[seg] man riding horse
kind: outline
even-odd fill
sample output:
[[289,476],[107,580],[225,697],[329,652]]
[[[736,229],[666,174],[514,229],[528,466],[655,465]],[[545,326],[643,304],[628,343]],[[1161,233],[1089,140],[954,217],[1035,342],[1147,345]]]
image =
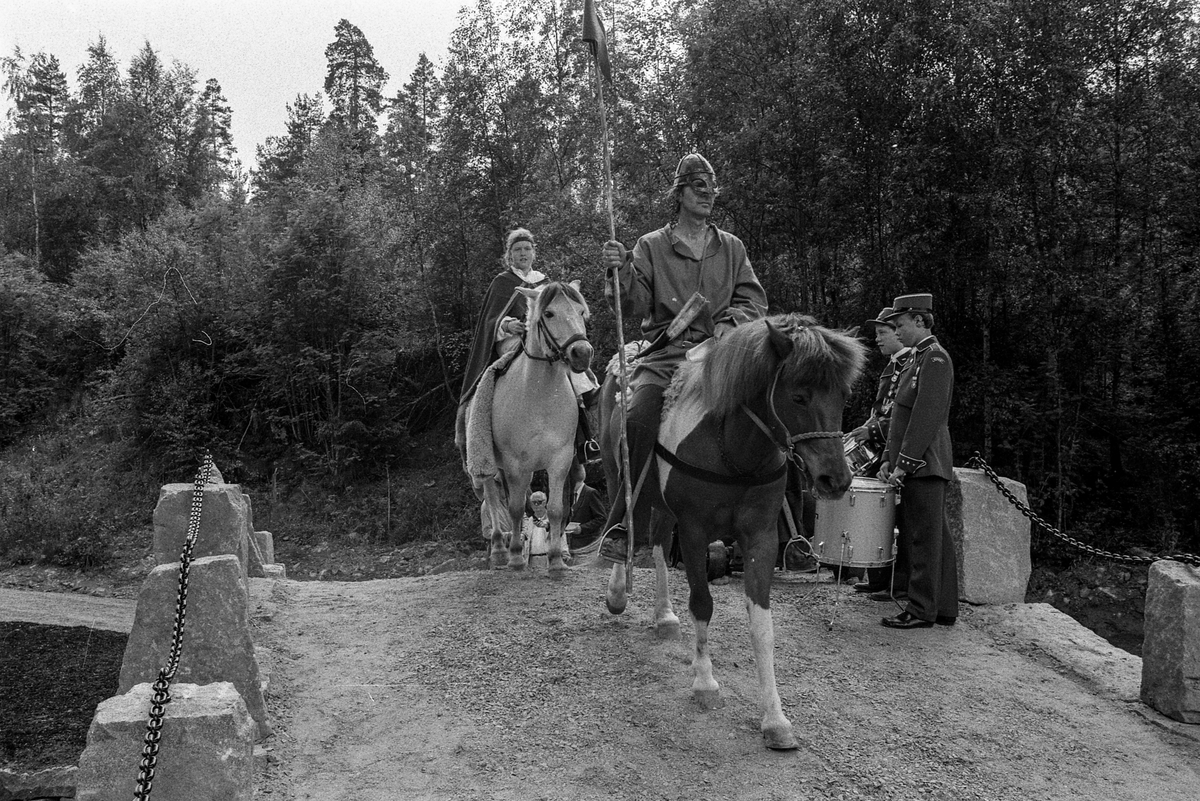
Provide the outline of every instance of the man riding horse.
[[[633,485],[637,486],[654,450],[665,389],[691,349],[712,337],[719,338],[739,325],[765,316],[768,302],[740,239],[708,222],[719,190],[714,169],[702,155],[693,153],[680,159],[668,196],[674,200],[678,222],[641,236],[631,253],[618,241],[608,241],[603,248],[603,262],[608,279],[619,278],[622,314],[641,316],[643,336],[652,342],[665,330],[697,291],[709,301],[678,338],[639,360],[630,380],[631,400],[626,413],[629,461]],[[623,522],[626,510],[624,494],[610,491],[614,499],[605,526],[606,535],[600,554],[613,563],[625,563],[628,533]],[[639,522],[648,515],[642,503],[637,503]],[[606,281],[605,293],[611,305],[613,298],[612,285]]]

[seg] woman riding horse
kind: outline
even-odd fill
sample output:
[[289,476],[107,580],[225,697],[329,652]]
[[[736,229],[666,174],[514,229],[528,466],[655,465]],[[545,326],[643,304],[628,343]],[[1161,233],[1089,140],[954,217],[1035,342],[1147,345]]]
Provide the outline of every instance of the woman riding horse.
[[587,338],[586,324],[589,314],[587,304],[575,285],[554,282],[540,289],[518,288],[529,308],[525,336],[518,351],[505,361],[486,368],[466,412],[464,466],[482,503],[481,518],[485,536],[490,540],[493,566],[500,567],[505,555],[504,533],[512,532],[507,547],[507,566],[518,570],[526,566],[520,523],[524,513],[525,495],[535,470],[548,472],[549,566],[552,572],[565,569],[561,545],[567,477],[573,461],[579,409],[571,376],[587,372],[593,350]]
[[516,291],[518,287],[534,288],[545,283],[546,275],[532,268],[537,252],[532,232],[524,228],[517,228],[509,232],[501,262],[504,268],[491,282],[483,300],[465,370],[456,421],[456,441],[461,451],[465,441],[465,412],[483,371],[501,356],[518,346],[525,331],[526,303],[524,297]]
[[[527,305],[525,297],[518,289],[544,286],[548,277],[533,267],[536,256],[536,244],[531,232],[524,228],[516,228],[509,232],[506,240],[505,253],[501,260],[504,269],[494,277],[484,297],[466,365],[456,418],[455,441],[465,462],[465,432],[466,410],[484,370],[502,356],[518,348],[526,330]],[[592,399],[596,381],[585,374],[573,381],[580,400],[579,426],[576,433],[576,445],[580,452],[579,461],[588,461],[599,448],[590,433],[586,410]]]

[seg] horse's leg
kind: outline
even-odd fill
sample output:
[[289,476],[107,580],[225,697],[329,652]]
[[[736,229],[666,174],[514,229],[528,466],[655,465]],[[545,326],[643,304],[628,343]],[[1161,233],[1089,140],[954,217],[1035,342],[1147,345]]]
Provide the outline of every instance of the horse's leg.
[[480,502],[481,529],[485,540],[490,541],[490,567],[497,568],[503,566],[506,547],[504,527],[501,522],[500,512],[502,505],[500,498],[498,480],[494,477],[473,479],[473,487]]
[[708,631],[713,609],[713,602],[708,582],[706,535],[703,525],[698,525],[685,520],[679,520],[678,530],[685,569],[689,586],[689,608],[695,623],[693,663],[694,679],[692,687],[693,696],[704,708],[716,708],[720,706],[719,685],[713,675],[708,642]]
[[508,548],[508,568],[515,570],[523,570],[527,564],[524,552],[523,520],[525,515],[525,503],[533,471],[524,471],[518,474],[506,473],[507,481],[507,508],[513,529]]
[[626,569],[625,565],[613,563],[611,570],[606,597],[606,605],[609,612],[614,615],[621,614],[625,611],[628,600],[627,592]]
[[564,509],[564,486],[571,467],[572,444],[566,454],[565,465],[553,467],[548,471],[548,493],[547,508],[549,529],[548,561],[550,573],[566,571],[570,569],[563,560],[562,549],[564,521],[564,513],[569,512],[569,508]]
[[777,554],[777,534],[773,527],[768,530],[757,530],[742,542],[746,557],[743,577],[750,632],[759,684],[759,701],[762,718],[760,727],[767,747],[778,750],[790,750],[798,747],[791,723],[783,713],[777,688],[774,667],[774,642],[773,619],[769,604],[771,583]]
[[656,636],[663,639],[674,639],[680,636],[680,621],[673,609],[669,590],[668,571],[666,561],[666,550],[669,546],[675,522],[672,515],[656,508],[652,514],[651,535],[656,574],[656,595],[654,615]]

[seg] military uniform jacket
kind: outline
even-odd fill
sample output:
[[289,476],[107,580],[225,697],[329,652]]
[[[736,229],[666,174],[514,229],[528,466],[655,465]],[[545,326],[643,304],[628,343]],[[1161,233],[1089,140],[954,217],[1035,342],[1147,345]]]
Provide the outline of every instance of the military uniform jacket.
[[911,348],[904,348],[891,357],[880,375],[876,398],[871,408],[871,414],[863,425],[868,434],[868,444],[880,449],[887,444],[891,410],[898,387],[900,376],[911,352]]
[[933,336],[929,336],[916,345],[901,372],[891,413],[888,440],[887,458],[893,469],[902,469],[911,477],[936,477],[948,480],[953,479],[952,448],[948,425],[948,418],[953,389],[953,365],[950,357]]

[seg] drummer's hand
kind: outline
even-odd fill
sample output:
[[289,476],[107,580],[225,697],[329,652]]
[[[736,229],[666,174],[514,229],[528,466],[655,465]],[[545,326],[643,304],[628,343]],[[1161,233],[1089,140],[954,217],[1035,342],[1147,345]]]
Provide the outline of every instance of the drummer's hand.
[[850,436],[855,442],[860,444],[866,442],[869,438],[869,433],[865,427],[859,427],[850,431]]
[[616,270],[623,266],[627,257],[627,252],[623,244],[615,240],[610,240],[603,245],[602,254],[602,261],[606,273],[612,271]]
[[905,470],[901,468],[897,468],[889,475],[888,482],[896,486],[900,486],[901,485],[906,474]]
[[889,481],[890,471],[890,462],[886,461],[883,461],[878,472],[878,477],[885,482]]

